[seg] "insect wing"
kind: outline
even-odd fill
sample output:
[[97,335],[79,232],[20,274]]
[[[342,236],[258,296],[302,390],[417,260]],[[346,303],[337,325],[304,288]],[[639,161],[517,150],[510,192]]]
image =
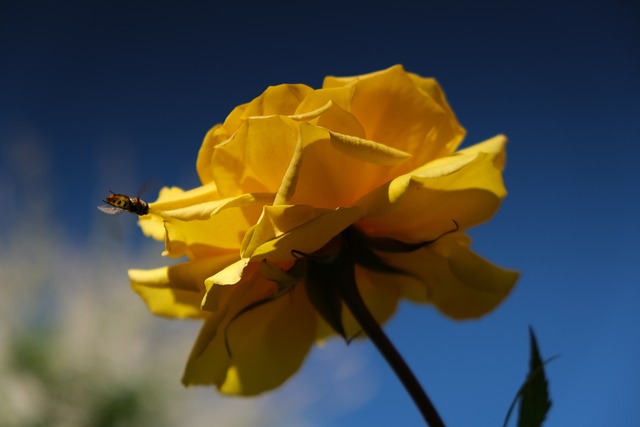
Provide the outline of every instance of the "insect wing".
[[124,211],[120,208],[119,208],[112,206],[102,205],[98,205],[98,209],[104,213],[111,215],[114,215],[119,214]]

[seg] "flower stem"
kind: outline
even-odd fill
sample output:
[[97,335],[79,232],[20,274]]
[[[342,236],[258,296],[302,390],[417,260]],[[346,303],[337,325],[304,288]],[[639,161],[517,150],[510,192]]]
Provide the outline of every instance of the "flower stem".
[[428,425],[432,427],[444,427],[445,425],[430,399],[405,361],[367,308],[357,288],[356,282],[347,280],[339,287],[343,300],[355,318],[391,367],[411,397],[423,416]]

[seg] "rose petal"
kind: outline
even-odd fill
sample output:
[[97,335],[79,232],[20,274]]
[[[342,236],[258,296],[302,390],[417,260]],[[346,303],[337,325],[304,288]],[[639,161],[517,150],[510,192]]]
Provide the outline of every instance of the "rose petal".
[[[208,318],[191,355],[183,379],[184,385],[205,384],[215,384],[221,392],[230,394],[253,395],[278,387],[299,369],[313,342],[315,329],[315,314],[301,286],[296,287],[287,295],[245,312],[233,320],[233,316],[250,304],[263,297],[253,289],[259,289],[261,279],[257,275],[248,286],[243,286],[249,290],[230,304],[230,310],[224,314],[215,314]],[[225,334],[229,345],[230,355],[227,351],[225,343]]]
[[310,87],[298,84],[284,84],[286,85],[271,86],[262,94],[249,103],[238,106],[231,112],[223,124],[215,125],[207,134],[199,152],[196,167],[201,181],[205,184],[214,180],[214,150],[216,146],[230,138],[247,118],[255,116],[286,115],[293,115],[299,104],[306,94],[312,91]]
[[182,318],[186,317],[195,318],[205,317],[200,308],[205,292],[205,279],[237,259],[237,254],[226,253],[210,259],[191,261],[185,263],[148,270],[141,270],[133,269],[128,272],[132,287],[143,299],[152,313],[163,316]]
[[297,143],[299,122],[283,116],[274,116],[262,118],[248,118],[230,139],[215,147],[214,152],[213,175],[223,197],[234,197],[246,193],[276,193],[280,185],[283,176],[288,167]]
[[506,135],[497,135],[489,139],[466,148],[457,152],[461,155],[472,155],[478,153],[485,153],[490,157],[495,167],[502,171],[504,170],[506,159],[506,152],[505,148],[507,141]]
[[463,139],[465,132],[452,114],[451,110],[443,99],[435,99],[431,96],[435,91],[428,92],[417,86],[401,66],[397,65],[386,70],[374,73],[348,78],[326,77],[323,88],[332,88],[348,85],[356,85],[350,112],[359,120],[365,130],[367,139],[382,143],[413,155],[412,162],[406,165],[404,172],[441,156],[451,154]]
[[170,209],[175,209],[187,207],[200,203],[220,199],[214,182],[191,190],[185,191],[177,187],[165,187],[160,190],[157,201],[149,203],[149,214],[139,217],[138,223],[144,234],[158,240],[165,240],[165,234],[163,211]]
[[394,166],[407,160],[407,154],[375,142],[331,132],[308,123],[301,123],[299,136],[295,150],[276,197],[276,203],[289,204],[302,204],[331,209],[342,206],[352,206],[356,200],[387,181],[393,177]]
[[306,113],[298,114],[288,117],[297,121],[305,121],[328,130],[359,138],[364,138],[364,130],[361,125],[354,116],[331,101],[326,102],[328,103],[317,109]]
[[335,106],[332,101],[327,101],[326,103],[318,107],[318,108],[301,113],[297,113],[293,115],[289,115],[288,118],[297,121],[309,121],[317,118]]
[[363,199],[361,205],[369,214],[357,224],[369,235],[390,237],[410,243],[433,240],[457,228],[465,229],[488,220],[497,210],[506,193],[500,171],[494,166],[492,156],[484,153],[469,153],[441,159],[413,172],[400,177],[373,192]]
[[218,311],[220,307],[224,307],[230,294],[225,287],[228,285],[236,285],[245,277],[253,277],[256,271],[255,263],[250,266],[250,258],[242,258],[220,270],[210,277],[206,278],[204,282],[206,293],[202,301],[201,309],[209,311]]
[[[259,218],[264,205],[271,200],[271,196],[244,195],[239,197],[197,205],[179,210],[166,212],[165,223],[166,235],[165,254],[172,257],[186,256],[192,259],[211,256],[223,250],[236,250],[240,248],[246,232]],[[205,217],[205,220],[197,220],[201,217]],[[190,219],[185,221],[178,218],[185,218]]]
[[403,163],[408,160],[411,156],[410,154],[379,143],[354,136],[342,134],[333,131],[329,131],[331,142],[336,149],[356,159],[370,163],[388,166],[395,166]]
[[307,121],[314,119],[313,124],[327,129],[336,132],[365,139],[365,133],[363,127],[355,117],[350,112],[355,86],[347,86],[337,88],[315,90],[309,93],[301,103],[296,111],[296,118],[308,117]]
[[257,259],[267,258],[271,261],[292,261],[291,251],[296,251],[309,254],[319,249],[347,227],[361,217],[362,211],[358,208],[340,208],[333,210],[316,208],[302,205],[292,206],[265,206],[263,213],[257,224],[248,231],[242,246],[241,253],[243,257],[251,257]]
[[313,91],[311,87],[301,84],[283,84],[269,87],[259,96],[247,104],[243,105],[241,109],[234,110],[225,121],[224,126],[232,132],[239,128],[243,121],[251,117],[281,115],[286,116],[296,114],[299,105],[307,95]]
[[267,193],[247,193],[239,196],[199,203],[195,203],[185,207],[166,211],[159,213],[167,220],[174,219],[184,221],[206,220],[226,210],[236,208],[245,209],[249,209],[256,206],[261,207],[262,205],[269,204],[273,201],[274,195]]
[[289,295],[262,306],[238,318],[229,328],[229,344],[232,352],[234,376],[227,379],[220,389],[223,393],[253,395],[279,386],[299,369],[314,341],[315,323],[315,314],[302,287],[292,289]]
[[[207,308],[213,314],[209,314],[192,350],[183,380],[186,385],[193,384],[221,384],[224,380],[229,364],[230,355],[227,351],[226,340],[226,328],[233,317],[250,304],[269,296],[275,287],[272,283],[263,280],[257,275],[258,269],[254,264],[248,264],[241,260],[231,264],[227,267],[226,280],[234,282],[234,286],[214,286],[209,290]],[[203,356],[205,352],[214,353],[218,356],[208,361]],[[233,277],[235,272],[238,277]]]
[[348,112],[349,112],[351,103],[355,90],[355,86],[340,86],[342,87],[325,88],[314,90],[308,93],[296,109],[296,114],[304,113],[315,110],[329,102]]
[[196,170],[200,179],[203,184],[208,184],[213,182],[213,169],[212,164],[214,148],[219,144],[223,142],[229,138],[233,132],[229,132],[222,124],[217,124],[207,132],[197,156],[196,165]]
[[165,237],[164,219],[159,215],[157,215],[151,212],[151,213],[138,217],[138,224],[142,231],[145,236],[150,237],[156,240],[160,241],[164,241]]
[[[177,187],[163,187],[159,192],[158,199],[154,202],[149,203],[150,213],[139,217],[138,224],[145,235],[161,241],[165,239],[164,219],[161,215],[162,208],[167,205],[180,206],[189,206],[189,196],[184,195],[189,193]],[[200,187],[196,190],[192,190],[198,193],[215,191],[215,186],[210,186]],[[181,201],[182,197],[187,200]]]
[[440,106],[442,110],[446,112],[450,119],[450,127],[453,129],[458,129],[464,137],[465,131],[457,121],[454,113],[447,101],[444,92],[435,78],[425,78],[412,73],[408,73],[409,78],[411,79],[418,89],[422,91]]
[[492,310],[507,297],[519,276],[517,272],[500,268],[480,257],[469,249],[470,239],[460,233],[444,237],[430,246],[408,253],[392,253],[384,254],[385,260],[390,264],[406,271],[408,275],[387,275],[388,280],[395,284],[401,289],[404,296],[415,301],[431,303],[446,315],[456,319],[476,318],[484,315]]
[[153,202],[149,203],[149,210],[158,212],[178,209],[191,206],[192,205],[221,199],[214,182],[186,191],[178,187],[165,187],[161,189],[157,200]]

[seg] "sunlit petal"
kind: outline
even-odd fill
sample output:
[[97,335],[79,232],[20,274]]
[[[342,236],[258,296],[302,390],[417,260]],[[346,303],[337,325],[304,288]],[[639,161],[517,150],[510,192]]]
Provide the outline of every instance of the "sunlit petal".
[[[234,197],[246,193],[276,193],[279,187],[283,176],[288,167],[297,143],[299,122],[282,116],[270,116],[266,117],[246,119],[230,139],[215,147],[213,157],[213,176],[223,197]],[[271,142],[265,145],[265,139]]]
[[505,148],[507,141],[506,135],[497,135],[485,141],[473,145],[458,152],[461,155],[472,155],[476,153],[485,153],[492,159],[494,166],[501,171],[504,169],[506,161],[506,152]]
[[185,317],[198,318],[204,317],[200,307],[202,299],[205,294],[205,279],[234,261],[237,255],[233,254],[222,254],[214,258],[196,261],[190,261],[185,263],[148,270],[129,270],[129,276],[133,290],[139,294],[148,306],[151,312],[158,315],[181,318]]
[[248,278],[254,277],[256,270],[256,264],[250,265],[250,258],[242,258],[220,270],[206,279],[204,282],[206,293],[202,301],[202,309],[209,311],[217,311],[224,306],[228,299],[232,295],[225,285],[235,285],[241,282],[244,276],[244,283],[248,282]]
[[408,242],[416,242],[432,240],[454,229],[465,229],[486,221],[496,212],[506,194],[500,170],[495,167],[492,156],[481,152],[471,153],[466,155],[452,156],[441,159],[418,170],[400,177],[369,194],[363,202],[368,212],[367,217],[359,222],[359,226],[366,232],[372,235],[382,235]]
[[458,123],[447,104],[440,97],[434,98],[435,90],[427,91],[417,85],[400,65],[375,73],[349,78],[326,77],[323,88],[332,88],[348,85],[356,85],[350,112],[359,120],[365,130],[367,139],[377,141],[413,155],[409,168],[414,168],[438,157],[452,153],[464,137],[465,131]]
[[356,200],[390,179],[396,165],[403,163],[410,157],[408,154],[372,141],[328,131],[326,129],[303,122],[300,126],[300,131],[296,146],[285,174],[280,178],[282,182],[276,199],[279,203],[298,204],[306,204],[318,207],[329,208],[352,206]]
[[[215,384],[223,393],[249,395],[254,395],[279,386],[299,369],[315,337],[315,314],[307,298],[303,287],[296,287],[289,294],[234,317],[243,308],[265,296],[258,291],[249,290],[230,303],[226,313],[216,313],[208,318],[189,360],[183,379],[185,385],[200,384]],[[251,284],[251,289],[260,289],[261,280],[257,277]],[[241,292],[242,285],[236,292]]]
[[214,180],[214,150],[216,146],[230,138],[247,118],[255,116],[288,115],[292,115],[306,94],[312,91],[310,87],[298,84],[285,84],[270,87],[262,94],[250,102],[236,107],[229,115],[223,124],[215,125],[207,134],[199,151],[196,168],[203,185]]
[[233,131],[230,131],[221,124],[218,124],[209,130],[204,139],[198,154],[196,165],[197,172],[200,179],[203,184],[208,184],[213,182],[213,169],[212,164],[214,148],[219,144],[228,139],[231,135]]
[[248,228],[258,220],[263,206],[273,198],[268,195],[244,195],[236,198],[200,204],[178,210],[165,212],[164,226],[166,230],[165,254],[172,257],[186,256],[193,259],[212,256],[221,251],[239,249]]
[[257,224],[246,235],[241,253],[243,257],[266,258],[272,261],[292,261],[292,251],[309,254],[319,249],[348,226],[362,216],[362,212],[358,207],[348,208],[340,208],[332,210],[301,205],[281,206],[265,207],[263,214]]

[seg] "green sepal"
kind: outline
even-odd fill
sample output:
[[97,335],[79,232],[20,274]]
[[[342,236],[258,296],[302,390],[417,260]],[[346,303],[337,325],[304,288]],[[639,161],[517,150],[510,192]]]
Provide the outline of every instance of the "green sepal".
[[444,236],[455,232],[459,230],[459,225],[457,221],[453,220],[454,228],[445,232],[439,236],[432,240],[429,240],[416,243],[409,243],[387,237],[366,237],[368,245],[367,246],[373,249],[381,252],[396,253],[403,253],[412,252],[432,244],[436,242]]
[[[307,273],[305,283],[305,287],[310,301],[320,315],[331,327],[335,332],[341,336],[348,342],[349,341],[343,324],[342,313],[342,299],[337,287],[347,274],[341,268],[336,266],[336,262],[320,262],[309,258],[306,259],[307,265]],[[352,272],[350,276],[355,278]]]
[[352,226],[343,232],[346,238],[347,243],[350,247],[346,248],[352,255],[355,263],[369,270],[381,273],[394,274],[407,274],[404,270],[398,268],[390,265],[371,249],[371,242],[370,238],[366,236]]

